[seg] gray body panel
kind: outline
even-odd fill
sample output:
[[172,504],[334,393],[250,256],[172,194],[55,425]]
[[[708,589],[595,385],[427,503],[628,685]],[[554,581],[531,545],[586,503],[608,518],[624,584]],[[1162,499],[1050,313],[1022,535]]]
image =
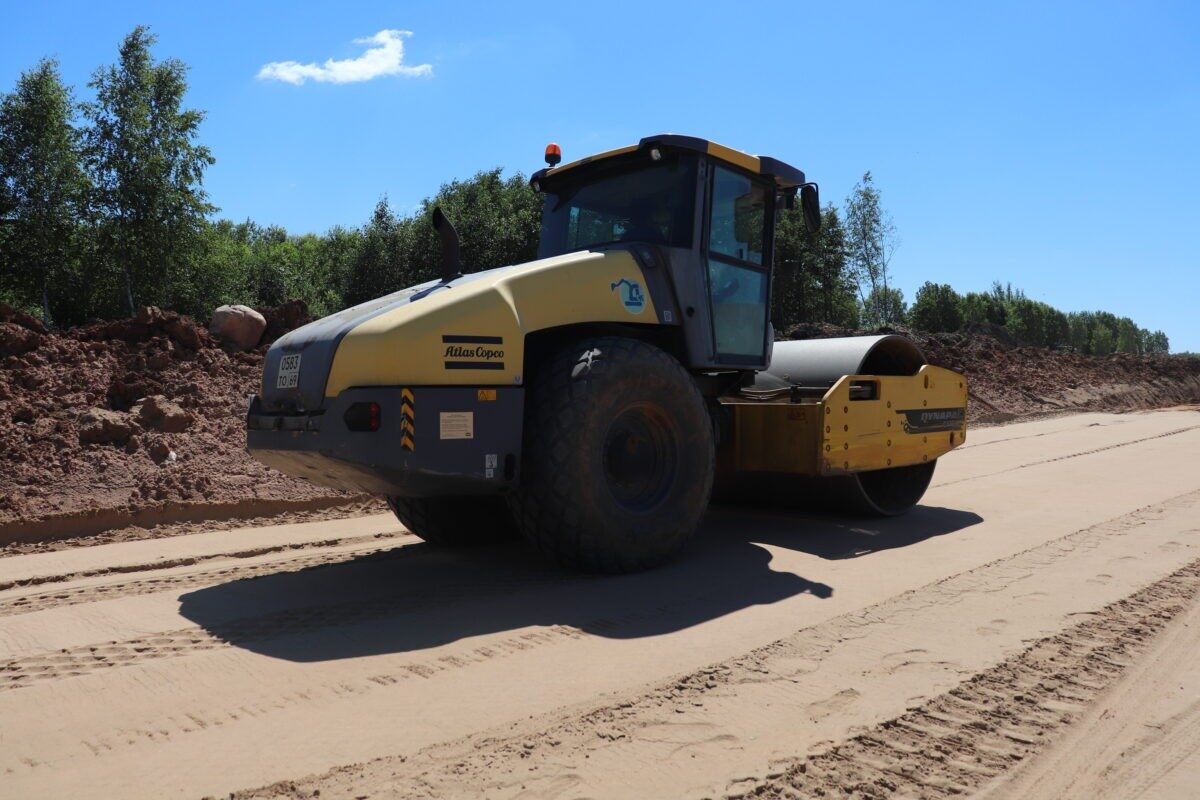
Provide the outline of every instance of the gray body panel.
[[[346,309],[303,326],[280,337],[269,349],[265,357],[263,377],[260,397],[264,410],[281,412],[298,413],[320,410],[323,406],[326,383],[337,347],[343,337],[357,325],[409,302],[414,294],[421,289],[434,284],[425,284],[409,288]],[[301,364],[298,386],[290,388],[279,388],[276,384],[280,360],[287,354],[301,353]]]
[[681,312],[685,351],[685,366],[691,369],[718,368],[711,318],[711,308],[709,300],[707,270],[703,260],[695,251],[683,248],[670,248],[668,254],[671,280]]
[[[369,387],[344,390],[322,414],[280,415],[265,413],[257,402],[251,409],[247,421],[248,446],[257,460],[282,471],[329,487],[386,495],[417,496],[488,494],[507,491],[518,479],[523,421],[524,389],[516,386],[495,389],[495,400],[481,400],[475,387],[423,387],[411,387],[414,402],[403,411],[402,387]],[[350,431],[345,424],[344,413],[355,402],[377,402],[380,406],[380,428],[376,431]],[[443,429],[442,414],[471,414],[471,437],[463,437],[460,423]],[[403,445],[403,420],[408,419],[414,436],[411,449]],[[461,423],[461,415],[450,421]]]

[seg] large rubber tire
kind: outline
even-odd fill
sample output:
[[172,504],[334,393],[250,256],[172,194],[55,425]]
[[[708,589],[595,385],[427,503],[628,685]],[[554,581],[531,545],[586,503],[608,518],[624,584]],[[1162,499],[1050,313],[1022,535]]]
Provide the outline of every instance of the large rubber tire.
[[509,497],[519,531],[543,554],[567,567],[592,572],[623,573],[651,568],[669,559],[696,530],[710,498],[715,460],[712,422],[695,382],[679,362],[662,350],[637,340],[616,336],[584,339],[551,355],[534,372],[527,393],[521,484]]
[[413,533],[430,544],[454,547],[487,544],[513,538],[516,534],[511,515],[503,498],[496,496],[479,496],[412,498],[388,496],[388,503],[401,523]]

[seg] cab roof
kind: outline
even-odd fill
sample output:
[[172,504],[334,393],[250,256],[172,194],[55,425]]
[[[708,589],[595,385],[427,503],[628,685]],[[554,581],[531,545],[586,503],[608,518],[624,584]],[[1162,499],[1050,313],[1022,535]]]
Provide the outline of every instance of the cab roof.
[[656,147],[693,151],[730,164],[751,173],[771,178],[779,189],[791,189],[806,183],[805,175],[801,170],[771,157],[751,155],[705,139],[677,134],[660,134],[642,138],[637,144],[606,151],[555,167],[540,170],[531,175],[531,183],[537,183],[576,167]]

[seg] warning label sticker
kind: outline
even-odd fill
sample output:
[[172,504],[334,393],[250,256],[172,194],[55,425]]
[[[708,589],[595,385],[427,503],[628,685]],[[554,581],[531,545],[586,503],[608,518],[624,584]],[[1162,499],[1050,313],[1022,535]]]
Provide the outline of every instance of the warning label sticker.
[[440,412],[440,439],[473,439],[473,412]]

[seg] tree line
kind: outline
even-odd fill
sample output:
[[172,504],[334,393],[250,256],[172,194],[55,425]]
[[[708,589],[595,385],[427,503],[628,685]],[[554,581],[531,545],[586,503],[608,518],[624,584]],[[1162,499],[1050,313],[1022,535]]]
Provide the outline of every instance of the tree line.
[[1141,329],[1129,318],[1102,311],[1065,312],[1025,296],[1022,291],[996,281],[989,291],[960,294],[949,285],[927,282],[918,289],[911,307],[906,303],[902,291],[892,285],[890,263],[897,246],[895,226],[882,207],[880,193],[868,171],[850,193],[841,211],[833,205],[825,206],[820,233],[808,234],[798,211],[785,212],[776,231],[776,264],[772,316],[774,327],[782,331],[798,322],[822,322],[848,328],[901,326],[932,333],[955,332],[968,325],[983,323],[1003,327],[1020,343],[1102,356],[1117,352],[1140,354],[1169,352],[1169,340],[1164,332]]
[[[98,67],[88,85],[94,99],[79,103],[50,58],[21,75],[12,91],[0,97],[0,300],[23,308],[60,327],[130,314],[142,305],[156,305],[205,318],[219,304],[275,305],[299,297],[319,316],[436,277],[440,249],[429,217],[440,205],[461,232],[463,268],[471,271],[532,260],[536,256],[541,204],[521,173],[505,177],[499,168],[445,184],[408,216],[397,215],[384,198],[361,227],[334,227],[323,234],[294,235],[279,227],[212,219],[216,211],[203,187],[204,172],[215,158],[197,139],[204,112],[186,108],[187,66],[175,59],[155,60],[150,29],[138,27],[123,39],[114,64]],[[881,194],[868,171],[841,205],[826,204],[819,233],[807,232],[799,208],[782,212],[776,231],[776,270],[771,317],[780,332],[800,322],[821,322],[852,329],[905,325],[930,332],[955,331],[972,322],[1003,326],[1022,342],[1092,354],[1168,352],[1167,337],[1107,312],[1062,312],[997,282],[990,292],[959,294],[948,285],[924,284],[908,307],[889,267],[898,245],[895,226],[883,208]]]
[[907,319],[911,327],[930,332],[954,332],[971,323],[986,323],[1006,327],[1017,340],[1025,344],[1071,350],[1085,354],[1102,356],[1117,352],[1141,354],[1170,352],[1166,333],[1139,328],[1132,319],[1103,311],[1063,312],[1045,303],[1029,299],[1018,289],[995,282],[989,292],[959,294],[950,285],[927,282],[918,289],[912,308],[908,310]]

